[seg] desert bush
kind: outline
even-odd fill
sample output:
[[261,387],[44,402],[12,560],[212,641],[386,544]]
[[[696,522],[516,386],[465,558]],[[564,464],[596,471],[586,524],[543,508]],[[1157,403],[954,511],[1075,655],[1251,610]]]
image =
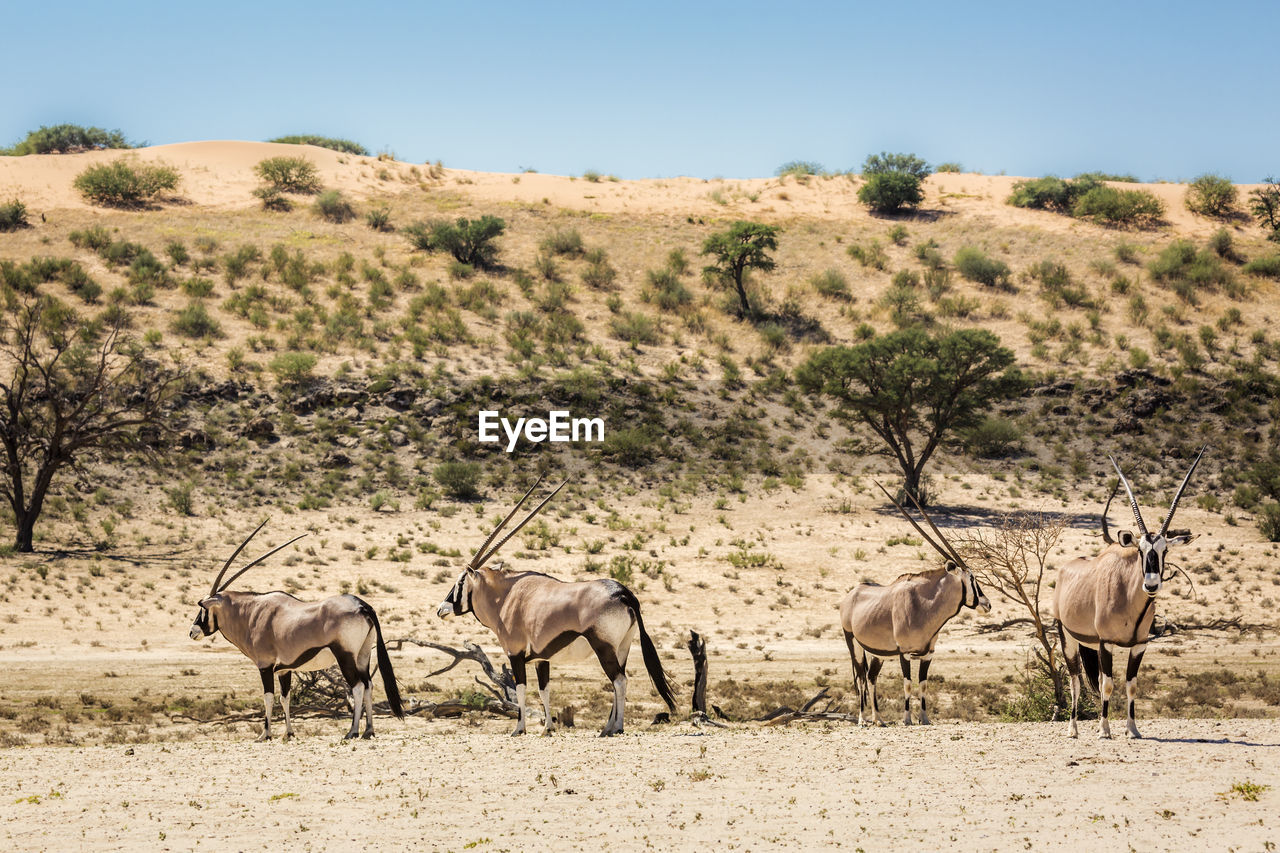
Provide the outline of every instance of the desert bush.
[[263,209],[278,212],[290,212],[293,208],[293,201],[282,192],[274,187],[265,186],[253,189],[253,195],[260,199]]
[[1164,212],[1164,205],[1155,195],[1145,190],[1122,190],[1101,184],[1091,189],[1076,200],[1072,208],[1073,216],[1108,225],[1129,225],[1142,226],[1156,224]]
[[679,275],[673,268],[668,267],[660,270],[649,270],[646,275],[646,285],[641,295],[644,301],[654,303],[661,311],[676,312],[693,301],[693,295],[681,280]]
[[963,437],[965,445],[970,452],[981,458],[1002,458],[1010,455],[1019,449],[1022,437],[1021,430],[1010,420],[989,414],[978,424],[966,432]]
[[1069,181],[1053,176],[1047,176],[1040,178],[1016,182],[1006,203],[1016,207],[1049,210],[1059,212],[1070,212],[1077,194]]
[[366,214],[365,219],[366,224],[370,229],[381,232],[388,232],[394,230],[391,221],[390,209],[385,206],[370,209]]
[[1004,262],[987,256],[982,250],[975,247],[962,247],[955,255],[953,261],[956,268],[962,276],[969,280],[988,286],[1007,290],[1012,289],[1010,268]]
[[1194,304],[1200,291],[1223,289],[1234,294],[1237,289],[1233,272],[1210,250],[1198,250],[1188,241],[1178,240],[1166,247],[1147,267],[1153,280],[1163,284],[1171,289],[1187,302]]
[[369,156],[370,152],[363,145],[346,139],[334,138],[311,134],[284,135],[267,141],[269,142],[289,144],[312,145],[359,156]]
[[303,157],[278,156],[259,161],[254,168],[254,172],[265,185],[280,192],[307,194],[314,194],[320,191],[321,183],[318,171],[314,164]]
[[1238,194],[1237,189],[1229,179],[1215,174],[1202,174],[1194,179],[1187,188],[1184,201],[1187,208],[1194,213],[1210,217],[1221,218],[1229,217],[1235,213]]
[[622,312],[610,318],[610,326],[611,334],[617,339],[628,342],[634,347],[644,344],[652,345],[660,343],[659,327],[654,318],[640,312]]
[[318,361],[317,356],[311,353],[295,351],[285,351],[274,356],[268,364],[268,368],[276,377],[281,386],[292,388],[300,386],[311,380],[313,370]]
[[861,172],[864,177],[877,174],[901,173],[911,175],[921,180],[927,177],[932,172],[926,161],[913,154],[881,152],[877,155],[869,155],[864,162]]
[[541,241],[540,247],[544,254],[553,255],[579,255],[586,251],[580,233],[575,228],[565,228],[557,229]]
[[817,162],[796,160],[784,163],[775,170],[775,175],[779,177],[805,177],[821,175],[825,173],[824,167]]
[[486,215],[474,220],[459,218],[453,223],[440,221],[412,223],[403,230],[413,247],[429,252],[446,251],[462,264],[483,269],[495,266],[499,250],[494,241],[505,232],[505,221],[491,215]]
[[848,255],[859,262],[863,266],[883,271],[887,269],[888,263],[888,257],[882,245],[876,240],[872,240],[868,247],[857,244],[850,245],[846,250]]
[[69,241],[78,248],[86,248],[98,253],[103,252],[113,241],[109,231],[104,226],[96,225],[83,230],[74,230],[69,233]]
[[1092,304],[1089,298],[1087,289],[1082,285],[1073,282],[1069,272],[1063,264],[1049,260],[1043,260],[1026,270],[1028,277],[1039,282],[1046,297],[1055,305],[1064,303],[1072,307],[1088,307]]
[[105,206],[134,207],[150,203],[161,193],[175,189],[180,179],[178,172],[172,167],[162,164],[147,164],[132,158],[122,158],[109,163],[89,166],[74,179],[73,186],[90,202]]
[[937,165],[934,171],[938,173],[961,173],[964,171],[962,165],[958,162],[948,161]]
[[478,487],[481,475],[481,466],[477,463],[469,462],[452,461],[440,463],[433,471],[433,477],[447,496],[459,500],[472,500],[479,497]]
[[1243,268],[1244,272],[1255,275],[1263,276],[1280,280],[1280,254],[1273,255],[1257,258],[1248,262]]
[[194,299],[199,299],[206,298],[212,295],[214,291],[214,282],[210,279],[199,277],[193,277],[182,282],[180,286],[183,292],[190,297]]
[[1233,234],[1228,230],[1223,228],[1212,234],[1208,242],[1209,249],[1222,259],[1230,261],[1239,261],[1239,256],[1235,250]]
[[12,231],[29,226],[26,205],[20,200],[15,198],[8,202],[0,205],[0,231]]
[[319,195],[313,206],[318,215],[330,222],[337,224],[345,223],[355,217],[355,210],[345,196],[338,190],[329,190]]
[[816,292],[825,297],[844,300],[851,300],[851,295],[847,278],[840,271],[833,268],[829,268],[821,272],[816,273],[809,278],[809,282]]
[[13,156],[22,156],[31,154],[72,153],[89,150],[134,148],[118,130],[109,131],[96,127],[87,127],[71,124],[62,124],[50,127],[42,126],[37,130],[29,132],[26,138],[7,149],[0,149],[0,153]]
[[1257,507],[1257,522],[1260,533],[1268,542],[1280,542],[1280,503],[1274,502],[1269,502]]
[[582,281],[587,287],[597,290],[611,290],[617,277],[617,271],[605,258],[601,257],[594,260],[585,267],[581,274]]
[[918,206],[925,199],[921,185],[922,179],[906,172],[887,172],[870,175],[858,191],[858,200],[877,212],[889,214],[898,212],[904,208],[912,208]]
[[222,336],[221,328],[215,319],[211,316],[203,302],[193,300],[183,309],[179,311],[172,324],[173,330],[180,335],[190,338],[213,338]]

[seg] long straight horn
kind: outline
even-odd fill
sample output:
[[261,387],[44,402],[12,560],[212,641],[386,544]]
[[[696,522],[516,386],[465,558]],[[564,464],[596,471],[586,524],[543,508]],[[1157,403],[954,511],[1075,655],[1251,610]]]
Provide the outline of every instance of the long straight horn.
[[1141,515],[1140,510],[1129,483],[1124,476],[1120,468],[1112,456],[1107,457],[1112,463],[1119,477],[1120,482],[1124,487],[1127,493],[1136,523],[1141,533],[1145,536],[1150,534]]
[[568,482],[564,481],[539,504],[513,529],[493,546],[472,568],[478,568],[491,559],[506,542],[513,537],[535,516],[550,502]]
[[944,535],[934,523],[914,495],[909,491],[905,491],[917,510],[926,521],[937,536],[939,540],[946,548],[950,553],[952,559],[959,565],[965,565],[963,560],[951,545]]
[[1102,535],[1105,543],[1109,545],[1115,542],[1114,538],[1110,535],[1108,523],[1109,508],[1121,485],[1117,481],[1105,505],[1101,519]]
[[1206,444],[1195,459],[1174,496],[1168,513],[1161,527],[1159,535],[1165,535],[1173,517],[1183,493],[1191,477],[1199,462],[1208,448]]
[[925,540],[947,560],[954,559],[953,555],[941,546],[934,542],[919,524],[915,520],[902,505],[897,502],[884,486],[877,481],[873,481],[894,505]]
[[230,565],[249,542],[266,524],[270,517],[268,517],[240,544],[226,562],[219,573],[211,588],[211,595],[215,594],[219,592],[222,579]]
[[480,558],[490,544],[516,513],[544,478],[540,476],[514,506],[508,514],[494,529],[489,536],[476,552],[468,565],[473,569],[479,568],[483,562]]
[[308,534],[304,533],[297,536],[280,546],[257,558],[242,568],[229,579],[226,582],[217,592],[224,590],[233,582],[254,566],[262,562],[279,551],[306,536]]

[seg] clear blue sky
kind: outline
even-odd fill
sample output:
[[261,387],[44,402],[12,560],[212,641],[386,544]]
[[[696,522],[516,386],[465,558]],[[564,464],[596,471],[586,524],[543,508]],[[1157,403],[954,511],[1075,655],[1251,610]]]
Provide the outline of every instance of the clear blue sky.
[[12,144],[38,125],[70,122],[114,128],[152,144],[207,139],[261,139],[300,131],[347,137],[414,162],[439,159],[456,168],[579,174],[588,168],[629,178],[682,175],[740,177],[768,175],[788,159],[814,160],[833,170],[857,167],[869,152],[901,150],[987,172],[1032,175],[1101,170],[1174,180],[1213,170],[1245,183],[1280,173],[1280,76],[1275,72],[1280,3],[1080,2],[1054,8],[1042,3],[698,3],[425,2],[375,5],[330,2],[105,3],[4,4],[6,82],[0,89],[0,145]]

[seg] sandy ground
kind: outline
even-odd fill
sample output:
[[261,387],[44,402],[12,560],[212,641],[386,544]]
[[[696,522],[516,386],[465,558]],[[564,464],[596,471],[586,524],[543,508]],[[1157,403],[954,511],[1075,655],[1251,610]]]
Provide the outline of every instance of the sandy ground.
[[[469,730],[464,724],[413,721],[384,725],[377,741],[346,743],[327,736],[309,736],[288,744],[210,743],[9,750],[0,754],[0,836],[8,849],[350,849],[356,845],[374,849],[485,850],[792,848],[1011,850],[1015,849],[1262,850],[1280,840],[1277,819],[1280,790],[1280,721],[1147,721],[1142,741],[1065,739],[1060,724],[942,724],[926,729],[805,726],[791,729],[751,726],[708,732],[683,725],[640,730],[605,742],[582,730],[551,738],[507,738],[503,722]],[[1252,802],[1230,792],[1234,784],[1267,785]]]

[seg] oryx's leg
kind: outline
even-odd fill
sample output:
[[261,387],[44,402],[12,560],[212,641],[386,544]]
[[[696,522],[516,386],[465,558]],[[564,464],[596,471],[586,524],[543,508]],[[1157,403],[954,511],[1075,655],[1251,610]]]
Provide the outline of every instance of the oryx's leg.
[[551,736],[554,727],[554,723],[549,694],[549,685],[550,665],[549,661],[541,661],[536,664],[535,668],[540,696],[544,709],[545,727],[543,736]]
[[883,663],[882,659],[873,655],[868,655],[869,659],[867,674],[874,725],[885,725],[880,715],[878,703],[878,697],[876,685],[877,678]]
[[1127,665],[1126,678],[1127,711],[1126,732],[1126,737],[1133,738],[1141,738],[1136,726],[1135,713],[1136,685],[1136,678],[1146,647],[1145,643],[1133,647],[1130,651]]
[[335,642],[329,648],[336,660],[349,690],[348,700],[352,709],[352,721],[348,732],[344,735],[344,739],[352,739],[357,737],[359,732],[359,721],[364,709],[366,679],[362,675],[358,667],[356,657]]
[[867,687],[866,653],[854,639],[851,632],[845,630],[844,634],[851,658],[854,677],[854,686],[858,693],[859,705],[859,717],[858,722],[860,726],[865,724],[865,714],[867,703]]
[[366,727],[362,737],[366,739],[373,738],[375,735],[373,727],[373,719],[374,715],[372,694],[373,694],[372,682],[371,677],[366,677],[364,684],[364,709],[366,720]]
[[1113,656],[1111,650],[1107,648],[1105,643],[1099,642],[1099,691],[1101,699],[1099,738],[1111,739],[1109,724],[1109,712],[1110,700],[1113,690]]
[[362,737],[366,739],[375,737],[373,725],[372,675],[373,671],[372,651],[376,635],[371,625],[367,634],[357,653],[355,661],[356,670],[363,685],[363,707],[357,707],[357,720],[362,712],[365,717],[365,729]]
[[259,669],[263,688],[264,716],[264,728],[262,734],[256,739],[260,741],[266,741],[271,739],[270,723],[273,709],[274,695],[274,671],[272,667],[264,667]]
[[285,671],[278,674],[281,702],[284,714],[286,729],[284,739],[288,740],[294,737],[294,734],[291,723],[290,710],[290,695],[292,671]]
[[509,658],[516,687],[516,701],[518,708],[518,721],[515,729],[511,734],[517,736],[525,733],[527,712],[526,701],[526,662],[523,655],[514,655]]
[[606,676],[611,682],[614,692],[613,704],[610,715],[599,736],[605,737],[622,733],[624,729],[624,713],[627,678],[625,670],[625,650],[622,662],[615,647],[602,639],[598,639],[588,634],[587,638],[599,661]]
[[1070,718],[1068,729],[1068,736],[1072,738],[1078,737],[1078,706],[1083,684],[1082,668],[1079,643],[1064,631],[1059,622],[1058,627],[1059,637],[1064,659],[1070,678],[1071,700]]
[[903,677],[904,699],[904,708],[903,725],[907,726],[911,725],[910,703],[912,690],[911,671],[910,661],[906,654],[899,655],[900,665]]
[[926,695],[927,674],[931,663],[932,653],[920,658],[918,679],[919,693],[919,703],[920,725],[931,725],[927,712]]

